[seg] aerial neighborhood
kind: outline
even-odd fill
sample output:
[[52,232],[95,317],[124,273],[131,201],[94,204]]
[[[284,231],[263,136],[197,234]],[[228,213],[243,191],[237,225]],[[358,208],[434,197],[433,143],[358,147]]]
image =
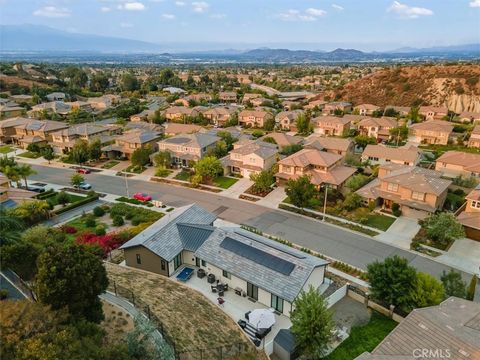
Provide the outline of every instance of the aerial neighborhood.
[[[47,330],[6,342],[5,359],[56,359],[61,357],[28,357],[34,351],[45,352],[50,338],[60,343],[59,331],[66,331],[69,341],[91,341],[98,354],[82,358],[161,359],[415,359],[414,350],[425,345],[433,335],[443,338],[433,344],[459,359],[480,359],[480,286],[478,278],[480,251],[480,68],[474,64],[390,66],[386,65],[176,66],[67,65],[50,63],[3,62],[0,79],[0,194],[2,225],[2,284],[2,316],[1,333],[15,333],[11,324],[73,317],[46,325]],[[401,96],[420,78],[411,74],[420,71],[443,74],[449,67],[465,88],[465,106],[442,97]],[[92,325],[95,337],[78,328],[80,319]],[[26,319],[16,315],[26,312],[25,300],[32,304]],[[388,84],[390,96],[378,95]],[[23,357],[14,357],[20,347]]]

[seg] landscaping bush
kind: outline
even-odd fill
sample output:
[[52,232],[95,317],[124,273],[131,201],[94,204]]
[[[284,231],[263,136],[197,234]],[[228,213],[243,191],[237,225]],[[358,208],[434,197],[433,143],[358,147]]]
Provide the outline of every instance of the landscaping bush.
[[64,191],[60,191],[56,196],[56,199],[57,203],[62,205],[64,206],[68,203],[70,202],[70,198],[68,194]]
[[401,213],[400,205],[396,203],[393,203],[392,206],[392,214],[397,217],[399,217],[400,216],[402,212]]
[[4,300],[8,297],[8,293],[9,294],[7,289],[0,289],[0,300]]
[[94,216],[99,217],[101,217],[105,214],[105,210],[101,207],[100,206],[96,206],[93,210],[93,212]]
[[96,226],[96,221],[94,217],[90,215],[86,215],[83,221],[86,227],[90,227],[92,228]]
[[85,198],[80,200],[61,208],[54,211],[54,213],[58,215],[80,206],[88,203],[98,199],[98,194],[94,193],[94,196],[88,196]]
[[116,215],[112,218],[113,220],[112,224],[117,227],[124,225],[124,221],[123,217],[119,215]]
[[110,210],[110,216],[112,219],[117,215],[127,218],[127,215],[131,219],[134,217],[141,219],[141,223],[152,223],[157,220],[163,216],[161,213],[143,208],[139,207],[130,206],[126,204],[122,203],[117,203],[112,206]]
[[111,250],[118,248],[122,244],[117,237],[111,234],[105,235],[97,235],[90,233],[86,233],[81,235],[76,238],[76,243],[86,245],[90,245],[97,246],[101,248],[104,256],[106,256]]
[[131,223],[134,227],[135,226],[139,225],[142,221],[140,220],[143,220],[139,217],[135,216],[131,219]]
[[95,234],[98,235],[105,235],[106,233],[106,229],[104,225],[100,224],[95,227]]
[[78,231],[77,230],[74,226],[68,225],[62,225],[61,227],[61,231],[67,234],[74,234]]

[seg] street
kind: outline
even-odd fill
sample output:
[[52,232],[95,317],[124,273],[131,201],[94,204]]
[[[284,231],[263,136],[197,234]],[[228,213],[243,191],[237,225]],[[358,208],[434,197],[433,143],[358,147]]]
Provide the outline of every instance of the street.
[[[160,200],[166,204],[176,207],[195,203],[213,212],[223,219],[234,223],[252,226],[267,234],[274,235],[362,269],[366,269],[367,265],[376,260],[382,260],[389,256],[398,255],[408,259],[411,265],[422,271],[439,277],[443,270],[447,270],[451,267],[434,260],[396,247],[350,231],[291,213],[264,207],[257,204],[235,199],[223,197],[218,194],[165,184],[136,180],[128,180],[129,195],[140,191],[148,193],[156,200]],[[93,185],[94,191],[105,192],[122,196],[126,195],[125,179],[121,177],[110,176],[93,173],[85,176],[86,181]],[[69,185],[70,180],[73,170],[66,168],[57,168],[33,165],[38,174],[31,176],[29,180],[65,185]],[[471,275],[461,272],[466,280],[470,280]]]

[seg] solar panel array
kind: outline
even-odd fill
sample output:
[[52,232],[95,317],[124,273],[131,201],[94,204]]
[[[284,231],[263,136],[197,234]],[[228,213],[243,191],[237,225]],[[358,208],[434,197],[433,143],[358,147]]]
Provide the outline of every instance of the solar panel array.
[[233,239],[229,237],[227,237],[221,242],[220,247],[252,261],[280,273],[284,275],[288,275],[292,272],[295,267],[293,263],[273,255],[244,243]]

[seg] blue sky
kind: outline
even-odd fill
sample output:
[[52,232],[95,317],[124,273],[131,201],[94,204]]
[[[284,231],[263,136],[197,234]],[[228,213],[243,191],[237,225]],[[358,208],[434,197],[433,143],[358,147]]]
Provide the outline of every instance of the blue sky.
[[205,48],[245,48],[261,46],[330,50],[337,47],[352,47],[364,50],[385,50],[408,46],[423,47],[480,42],[480,0],[271,0],[24,0],[0,0],[0,23],[5,24],[39,24],[73,32],[122,37],[158,43],[174,43],[178,46]]

